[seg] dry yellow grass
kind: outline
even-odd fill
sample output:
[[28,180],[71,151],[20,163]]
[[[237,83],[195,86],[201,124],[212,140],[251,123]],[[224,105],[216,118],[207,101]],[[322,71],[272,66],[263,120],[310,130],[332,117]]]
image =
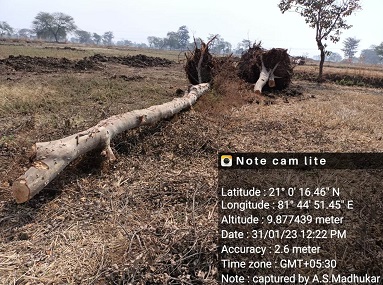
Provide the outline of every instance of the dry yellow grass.
[[[343,87],[331,84],[320,85],[303,81],[293,81],[293,87],[302,90],[303,96],[270,98],[263,100],[274,104],[232,104],[235,96],[246,97],[252,95],[251,91],[236,90],[235,84],[230,90],[234,96],[224,97],[211,93],[201,99],[193,109],[165,122],[131,131],[117,137],[112,145],[118,159],[114,164],[104,163],[97,152],[91,153],[70,166],[39,195],[27,204],[16,205],[9,193],[11,182],[25,171],[29,164],[25,151],[37,140],[50,140],[87,128],[106,116],[170,100],[174,97],[176,88],[186,89],[187,84],[181,64],[168,68],[139,69],[114,66],[99,72],[87,73],[33,75],[13,74],[11,81],[0,79],[0,125],[0,230],[0,284],[168,284],[172,282],[178,284],[216,284],[217,268],[216,252],[217,248],[217,177],[216,156],[218,151],[312,152],[323,151],[338,152],[383,151],[383,109],[382,89]],[[112,76],[116,74],[141,75],[143,80],[127,81]],[[220,111],[212,112],[211,105],[220,103]],[[17,109],[18,104],[25,107]]]
[[382,139],[383,129],[378,122],[383,119],[383,112],[381,108],[383,101],[382,90],[351,87],[344,87],[340,88],[336,85],[328,84],[319,85],[302,81],[298,83],[305,88],[303,92],[309,99],[295,100],[293,104],[282,103],[268,107],[254,106],[247,106],[235,111],[237,117],[244,117],[248,123],[243,120],[243,130],[254,129],[254,134],[246,139],[240,139],[243,134],[239,131],[232,134],[235,140],[246,142],[237,151],[249,151],[248,147],[251,146],[252,151],[327,151],[331,152],[374,151],[383,151]]
[[[375,65],[376,66],[362,65],[363,64],[357,65],[349,65],[343,64],[345,65],[328,64],[328,63],[324,65],[324,73],[331,74],[340,74],[363,77],[370,77],[383,78],[383,67]],[[295,66],[294,71],[298,73],[303,72],[307,72],[312,73],[317,75],[319,71],[319,65],[312,65],[311,64],[307,65]]]
[[[383,68],[375,67],[376,68],[359,66],[345,67],[325,66],[323,70],[326,73],[342,74],[358,76],[365,77],[383,77]],[[304,71],[313,73],[317,73],[319,72],[319,68],[318,66],[308,65],[299,65],[294,68],[295,71],[299,72]]]
[[29,112],[37,108],[42,105],[47,105],[49,101],[54,100],[57,105],[63,103],[55,97],[56,91],[50,87],[45,86],[42,84],[35,84],[32,83],[28,84],[23,84],[16,86],[10,84],[8,85],[0,85],[0,111],[4,114],[12,114],[16,113]]

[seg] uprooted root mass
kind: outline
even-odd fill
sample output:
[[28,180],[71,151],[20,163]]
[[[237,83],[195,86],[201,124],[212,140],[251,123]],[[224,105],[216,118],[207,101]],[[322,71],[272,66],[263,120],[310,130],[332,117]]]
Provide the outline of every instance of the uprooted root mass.
[[[263,62],[264,66],[269,70],[273,69],[277,65],[274,73],[275,77],[275,90],[281,90],[285,89],[290,85],[293,71],[289,56],[286,49],[276,48],[269,50],[263,49],[260,44],[255,44],[243,53],[237,65],[234,57],[213,57],[209,52],[209,45],[202,42],[200,48],[196,47],[191,53],[185,54],[187,59],[185,67],[186,74],[191,84],[196,84],[203,82],[212,82],[217,88],[217,84],[222,81],[222,74],[226,74],[224,78],[234,81],[240,79],[248,83],[255,83],[259,78]],[[201,81],[200,81],[198,75],[200,69]],[[219,79],[215,78],[220,75]]]
[[[274,48],[270,50],[266,50],[261,47],[260,44],[254,44],[252,48],[251,46],[241,57],[240,61],[238,65],[238,76],[245,81],[249,83],[253,83],[257,82],[261,72],[262,64],[262,60],[265,67],[269,70],[274,68],[278,64],[275,70],[274,75],[276,76],[275,81],[275,89],[282,90],[286,88],[290,85],[293,74],[293,69],[290,60],[289,56],[286,49],[278,48]],[[265,90],[269,87],[265,86]]]
[[186,62],[185,69],[189,82],[194,85],[201,83],[206,83],[211,82],[212,78],[212,71],[214,67],[213,58],[209,51],[209,45],[201,41],[201,46],[199,49],[196,44],[194,51],[189,53],[185,54],[187,60]]

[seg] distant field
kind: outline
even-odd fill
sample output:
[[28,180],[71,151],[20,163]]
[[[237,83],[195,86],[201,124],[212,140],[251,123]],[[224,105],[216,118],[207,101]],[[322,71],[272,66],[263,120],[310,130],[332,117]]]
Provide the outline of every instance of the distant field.
[[[336,83],[341,85],[352,86],[361,86],[383,88],[383,66],[373,65],[353,64],[325,63],[323,70],[323,78],[328,81]],[[297,66],[294,69],[294,76],[298,79],[302,79],[312,81],[316,81],[318,75],[319,69],[318,63],[309,62],[309,63],[305,65]]]
[[[19,55],[45,57],[53,57],[60,58],[65,57],[72,60],[77,60],[97,54],[120,56],[129,55],[145,54],[150,56],[167,58],[176,62],[184,62],[184,52],[176,51],[169,51],[150,49],[141,49],[126,47],[119,47],[91,46],[71,44],[62,44],[38,42],[36,43],[17,42],[12,43],[0,41],[0,58],[5,58],[11,55]],[[335,74],[339,75],[354,76],[362,78],[383,78],[383,66],[375,65],[354,64],[340,63],[333,63],[325,62],[324,67],[324,74],[330,77]],[[313,78],[317,75],[319,67],[319,62],[308,61],[305,65],[295,67],[294,72],[299,75],[299,79],[309,79],[311,75]],[[306,76],[301,74],[307,74]]]
[[[351,64],[324,63],[324,73],[339,73],[343,74],[360,76],[365,77],[379,77],[379,78],[383,77],[383,66],[373,65]],[[296,66],[294,70],[298,72],[307,72],[318,73],[319,67],[319,63],[309,63],[309,64],[298,66]]]
[[151,56],[158,56],[172,60],[177,61],[184,58],[183,54],[178,51],[167,51],[151,49],[138,49],[126,47],[115,47],[95,46],[91,46],[68,44],[44,43],[5,43],[0,41],[0,58],[5,58],[11,55],[19,55],[43,57],[56,57],[58,58],[65,57],[72,60],[77,59],[77,60],[87,56],[91,56],[95,54],[99,54],[119,56],[130,55],[145,54]]

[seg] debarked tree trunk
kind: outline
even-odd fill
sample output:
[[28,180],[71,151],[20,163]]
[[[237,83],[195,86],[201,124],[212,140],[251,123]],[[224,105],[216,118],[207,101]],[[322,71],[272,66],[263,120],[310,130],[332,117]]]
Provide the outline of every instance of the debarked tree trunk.
[[259,78],[255,84],[254,87],[254,92],[260,94],[262,93],[262,89],[266,83],[267,82],[268,82],[270,87],[275,87],[275,79],[276,77],[274,73],[279,64],[278,62],[273,68],[268,70],[265,66],[263,61],[262,54],[260,57],[262,65],[260,66],[258,66],[260,70],[260,74]]
[[190,92],[184,96],[163,104],[149,107],[148,109],[137,110],[122,114],[113,116],[100,122],[95,126],[85,131],[54,141],[36,143],[32,148],[33,163],[26,173],[17,179],[12,186],[12,191],[17,203],[22,203],[27,201],[37,194],[49,183],[71,162],[78,157],[94,149],[104,149],[104,153],[110,161],[116,159],[109,144],[114,136],[128,130],[147,124],[151,124],[163,119],[171,117],[182,110],[191,107],[203,93],[209,89],[209,83],[196,85],[191,87]]

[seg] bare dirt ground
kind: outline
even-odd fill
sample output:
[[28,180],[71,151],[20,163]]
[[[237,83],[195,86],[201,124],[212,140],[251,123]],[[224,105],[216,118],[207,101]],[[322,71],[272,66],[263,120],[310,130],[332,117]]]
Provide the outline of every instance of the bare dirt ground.
[[[91,153],[73,163],[37,196],[25,204],[16,204],[10,194],[11,183],[29,167],[28,151],[33,142],[53,140],[87,128],[112,115],[169,101],[180,94],[179,89],[186,90],[188,84],[182,65],[175,63],[146,67],[128,66],[116,61],[98,61],[94,66],[83,69],[72,68],[41,70],[18,69],[0,63],[0,284],[217,284],[217,155],[218,151],[265,152],[381,152],[383,148],[383,89],[351,87],[294,80],[290,91],[258,98],[251,105],[247,102],[252,92],[227,83],[225,96],[214,90],[204,95],[192,109],[153,126],[148,126],[119,135],[112,143],[118,159],[114,164],[102,160],[97,152]],[[382,199],[381,193],[367,193],[370,201]],[[88,51],[65,50],[65,53],[82,53],[89,58]],[[0,54],[3,62],[9,56]],[[111,56],[110,51],[101,56]]]

